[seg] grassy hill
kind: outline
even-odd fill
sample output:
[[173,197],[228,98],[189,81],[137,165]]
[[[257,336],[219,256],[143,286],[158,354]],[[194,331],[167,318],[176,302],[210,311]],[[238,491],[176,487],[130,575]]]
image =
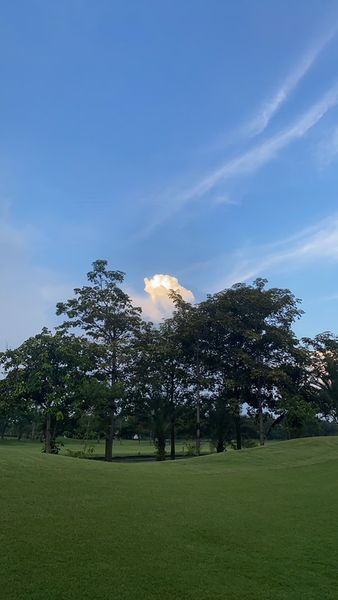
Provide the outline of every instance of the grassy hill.
[[0,443],[0,542],[1,546],[0,587],[6,600],[140,599],[159,600],[337,600],[338,593],[338,438],[314,438],[270,444],[266,447],[165,463],[113,464],[40,454],[40,444]]

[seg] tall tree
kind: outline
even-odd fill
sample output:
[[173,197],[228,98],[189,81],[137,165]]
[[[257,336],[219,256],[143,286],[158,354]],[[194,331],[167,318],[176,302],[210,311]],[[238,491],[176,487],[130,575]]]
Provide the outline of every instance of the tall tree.
[[162,386],[162,396],[167,406],[166,412],[169,416],[170,420],[170,456],[173,461],[176,456],[176,423],[180,407],[184,402],[186,394],[186,389],[188,380],[185,357],[183,352],[182,333],[178,316],[176,311],[172,318],[167,319],[159,326],[159,341],[157,355],[157,364],[161,374]]
[[163,367],[163,344],[159,330],[154,328],[151,322],[144,325],[134,340],[132,368],[129,372],[129,376],[126,393],[128,400],[128,410],[142,421],[148,423],[151,427],[158,460],[164,460],[166,452],[166,437],[170,419],[170,411]]
[[114,434],[114,422],[119,409],[119,402],[122,398],[127,368],[130,359],[129,354],[132,340],[140,326],[140,317],[141,309],[133,306],[131,299],[120,287],[124,280],[124,273],[120,271],[112,271],[107,269],[107,260],[96,260],[91,271],[87,275],[88,285],[74,289],[74,297],[65,302],[57,303],[57,315],[66,315],[67,319],[60,328],[63,330],[76,329],[83,337],[90,340],[95,348],[95,361],[93,361],[93,370],[100,381],[106,382],[110,391],[106,396],[106,407],[102,412],[105,416],[105,459],[111,462]]
[[176,338],[179,349],[182,373],[184,373],[185,394],[189,402],[194,408],[196,415],[196,454],[200,455],[201,435],[201,408],[203,391],[207,388],[210,383],[210,378],[207,377],[206,364],[202,359],[208,334],[208,321],[201,305],[193,305],[186,301],[176,292],[171,292],[171,297],[175,305],[175,309],[172,320],[175,325]]

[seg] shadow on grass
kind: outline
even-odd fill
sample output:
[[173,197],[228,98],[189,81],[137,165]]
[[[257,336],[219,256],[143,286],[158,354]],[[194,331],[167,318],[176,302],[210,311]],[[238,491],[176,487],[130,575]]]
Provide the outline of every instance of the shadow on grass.
[[[156,462],[164,462],[157,459],[156,455],[130,455],[128,456],[117,456],[113,457],[111,462],[126,463]],[[101,461],[105,461],[104,456],[82,456],[77,458],[88,460]],[[197,455],[176,455],[175,460],[179,460],[193,458],[197,458]],[[168,461],[172,460],[169,454],[164,460]],[[205,456],[211,453],[201,453],[200,456]]]

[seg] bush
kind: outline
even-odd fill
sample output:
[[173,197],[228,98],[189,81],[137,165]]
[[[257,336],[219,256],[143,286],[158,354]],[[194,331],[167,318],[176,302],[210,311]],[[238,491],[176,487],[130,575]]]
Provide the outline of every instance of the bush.
[[190,456],[195,456],[196,454],[196,447],[195,443],[189,440],[185,442],[182,447],[182,451],[183,455]]
[[249,438],[248,439],[244,439],[242,440],[242,444],[244,448],[252,448],[258,446],[259,444],[258,440],[253,439]]
[[68,456],[75,458],[88,458],[93,457],[94,453],[95,455],[95,450],[94,446],[84,444],[81,450],[73,450],[69,448],[66,448],[67,457]]
[[[250,438],[242,438],[242,448],[252,448],[258,446],[259,444],[258,440]],[[231,440],[230,444],[232,448],[232,449],[237,450],[237,445],[235,440]]]
[[211,441],[209,441],[209,451],[210,453],[214,453],[216,449],[216,445],[215,442]]

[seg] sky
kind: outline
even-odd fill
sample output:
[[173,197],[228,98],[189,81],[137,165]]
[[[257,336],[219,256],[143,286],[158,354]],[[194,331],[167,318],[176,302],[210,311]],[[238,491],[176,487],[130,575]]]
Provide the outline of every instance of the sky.
[[172,285],[188,299],[198,301],[239,281],[251,282],[258,277],[268,278],[269,285],[290,288],[300,300],[305,314],[295,327],[298,336],[311,336],[324,330],[338,331],[338,1],[318,0],[137,0],[57,0],[2,0],[0,7],[0,316],[0,348],[13,347],[45,326],[56,325],[55,304],[72,296],[73,288],[83,285],[93,260],[107,258],[110,268],[126,272],[125,288],[147,317],[157,320],[169,313],[165,290]]

